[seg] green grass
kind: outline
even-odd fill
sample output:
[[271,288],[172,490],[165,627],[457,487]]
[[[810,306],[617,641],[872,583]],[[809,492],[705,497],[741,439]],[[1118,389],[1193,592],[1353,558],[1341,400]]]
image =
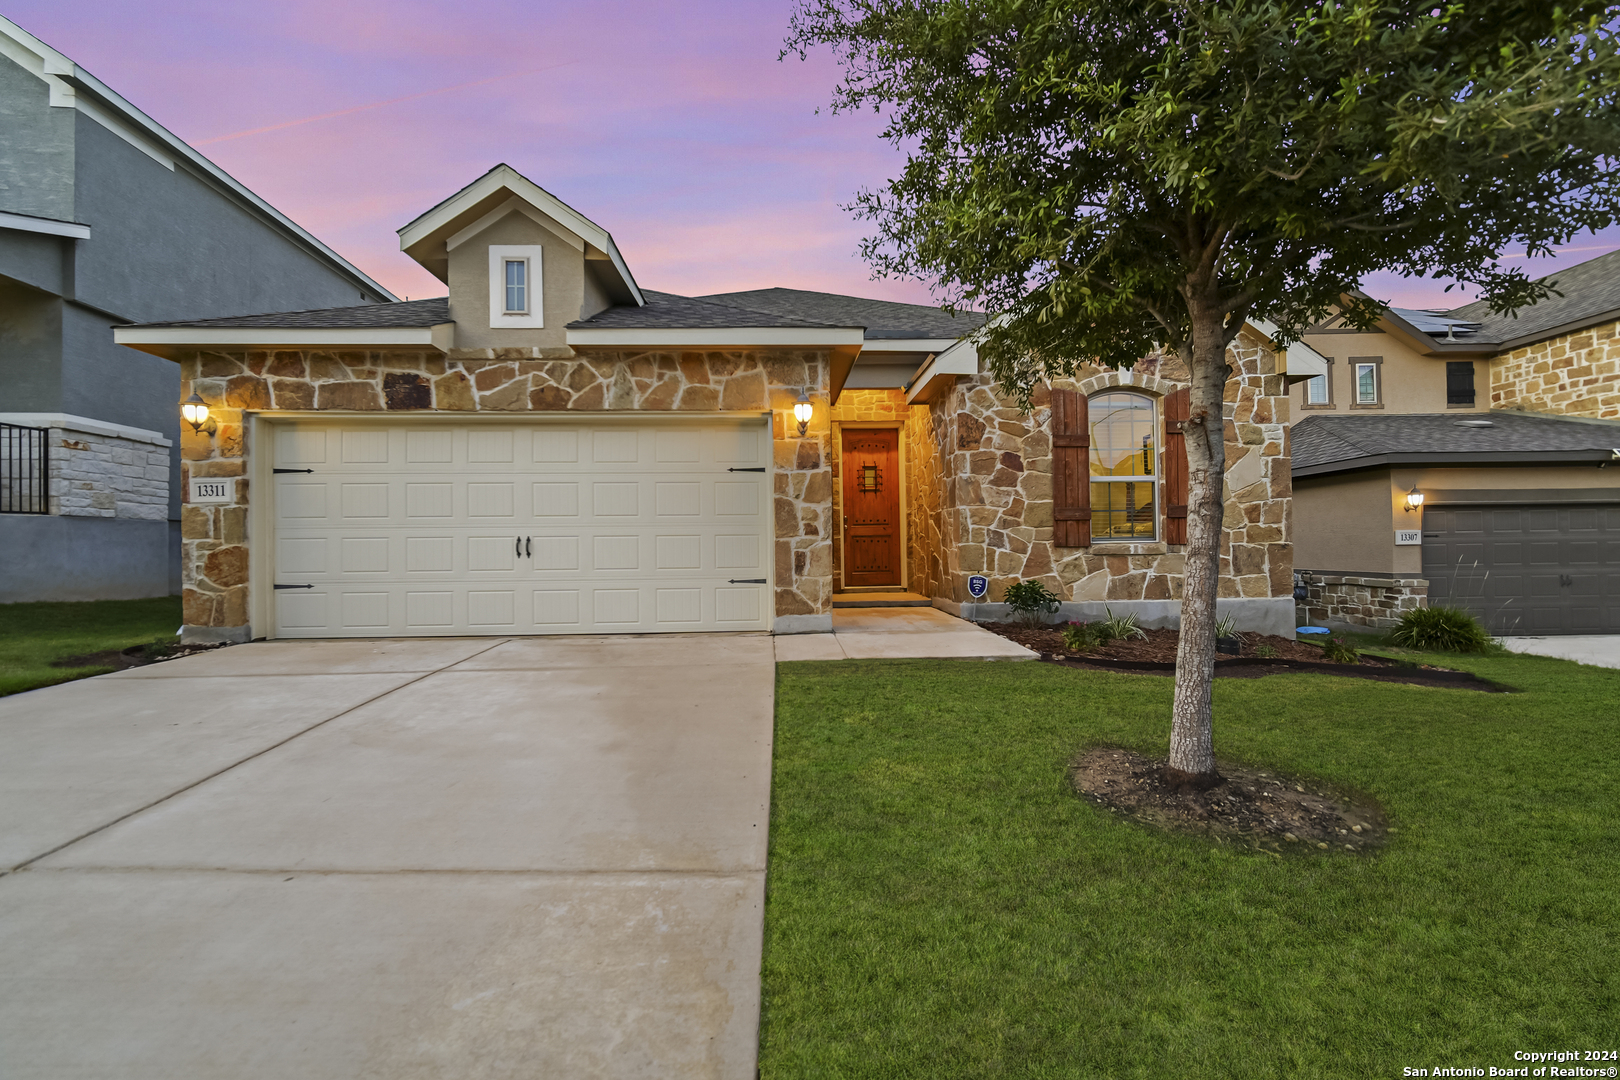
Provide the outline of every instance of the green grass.
[[181,620],[181,602],[178,596],[138,600],[65,603],[21,603],[0,605],[0,696],[7,695],[115,670],[107,666],[60,668],[50,666],[53,660],[86,655],[157,641],[172,641]]
[[1064,769],[1078,750],[1101,743],[1165,754],[1172,680],[1027,664],[915,661],[784,664],[779,671],[764,966],[761,1060],[763,1077],[1389,1077],[1408,1067],[1512,1065],[1515,1050],[1613,1049],[1620,1015],[1620,672],[1514,655],[1439,659],[1523,692],[1491,695],[1303,674],[1215,683],[1217,755],[1329,781],[1376,797],[1399,831],[1376,856],[1312,852],[1284,858],[1157,831],[1117,818],[1071,794]]

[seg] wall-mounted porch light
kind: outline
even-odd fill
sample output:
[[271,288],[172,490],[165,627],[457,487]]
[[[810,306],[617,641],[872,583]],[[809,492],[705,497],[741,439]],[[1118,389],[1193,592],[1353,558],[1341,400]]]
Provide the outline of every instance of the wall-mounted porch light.
[[1411,512],[1420,510],[1426,497],[1415,486],[1405,495],[1405,508],[1406,512]]
[[192,395],[180,405],[181,413],[184,420],[192,426],[194,432],[200,433],[207,424],[210,435],[215,432],[215,424],[210,421],[209,407],[194,390]]
[[813,415],[813,406],[806,392],[802,391],[793,407],[793,415],[798,423],[799,429],[798,433],[801,438],[805,436],[808,424]]

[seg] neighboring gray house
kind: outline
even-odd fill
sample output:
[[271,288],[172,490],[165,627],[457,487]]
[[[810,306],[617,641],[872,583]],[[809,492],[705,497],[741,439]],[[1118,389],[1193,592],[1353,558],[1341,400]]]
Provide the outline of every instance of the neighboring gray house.
[[0,601],[153,597],[179,592],[179,374],[173,364],[114,345],[112,324],[227,315],[243,311],[326,307],[395,300],[390,293],[78,66],[7,19],[0,18],[0,426]]

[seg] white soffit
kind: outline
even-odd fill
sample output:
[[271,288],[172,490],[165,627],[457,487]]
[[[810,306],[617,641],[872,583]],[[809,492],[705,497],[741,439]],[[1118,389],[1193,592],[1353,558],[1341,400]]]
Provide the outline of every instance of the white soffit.
[[51,106],[77,109],[171,171],[180,160],[235,198],[243,202],[381,297],[393,302],[400,299],[313,236],[63,54],[41,41],[4,16],[0,16],[0,52],[48,84]]
[[87,240],[92,236],[90,226],[79,223],[0,211],[0,228],[31,232],[39,234]]
[[566,340],[570,346],[617,346],[639,348],[663,348],[822,347],[862,345],[862,331],[858,328],[744,328],[592,328],[568,329]]
[[920,367],[907,388],[907,403],[911,404],[932,395],[939,379],[953,383],[957,377],[977,375],[979,371],[979,359],[975,343],[970,339],[962,339],[929,359]]
[[321,347],[328,346],[352,348],[396,346],[423,346],[448,348],[448,331],[455,324],[447,323],[432,327],[379,328],[309,328],[287,329],[259,327],[248,328],[164,327],[114,327],[114,339],[117,344],[140,348],[159,347],[182,348],[297,346]]
[[[509,166],[502,164],[398,230],[401,250],[408,250],[497,192],[504,188],[583,240],[587,246],[587,257],[593,247],[608,256],[638,307],[646,302],[609,233]],[[466,230],[458,230],[459,237]]]

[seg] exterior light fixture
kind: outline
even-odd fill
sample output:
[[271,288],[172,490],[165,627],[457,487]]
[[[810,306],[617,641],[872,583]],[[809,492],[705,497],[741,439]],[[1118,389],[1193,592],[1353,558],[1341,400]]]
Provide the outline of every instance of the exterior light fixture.
[[813,405],[805,392],[802,391],[793,407],[793,415],[798,423],[799,431],[799,437],[803,438],[806,434],[808,424],[813,414]]
[[209,425],[208,429],[211,435],[215,428],[210,422],[209,407],[195,391],[186,401],[182,402],[180,408],[183,419],[192,426],[194,432],[201,432],[205,425]]
[[1405,495],[1405,508],[1406,512],[1410,512],[1420,510],[1426,497],[1415,486]]

